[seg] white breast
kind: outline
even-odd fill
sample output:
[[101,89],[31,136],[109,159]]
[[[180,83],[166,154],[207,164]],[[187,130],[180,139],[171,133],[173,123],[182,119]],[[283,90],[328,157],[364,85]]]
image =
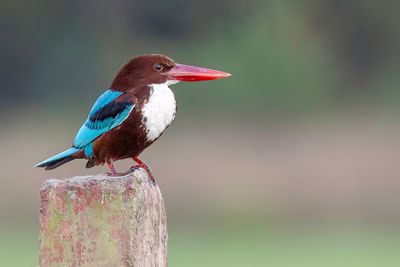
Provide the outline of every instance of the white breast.
[[147,139],[150,141],[157,139],[167,127],[171,124],[175,117],[176,111],[176,101],[173,93],[168,86],[171,82],[167,82],[162,84],[151,84],[150,86],[151,94],[149,98],[147,103],[145,103],[142,112],[143,117],[142,121],[145,127],[147,135]]

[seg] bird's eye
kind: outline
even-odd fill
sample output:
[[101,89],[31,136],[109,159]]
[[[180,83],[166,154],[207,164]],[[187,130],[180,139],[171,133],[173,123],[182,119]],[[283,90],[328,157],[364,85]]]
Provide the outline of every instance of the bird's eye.
[[158,63],[156,63],[155,65],[154,63],[153,69],[158,72],[162,71],[163,69],[163,65],[162,65]]

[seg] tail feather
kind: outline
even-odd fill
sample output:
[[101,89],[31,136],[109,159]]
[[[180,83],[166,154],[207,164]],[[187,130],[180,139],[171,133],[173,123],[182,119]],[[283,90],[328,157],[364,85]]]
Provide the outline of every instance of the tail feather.
[[49,170],[54,169],[74,159],[73,154],[74,154],[80,150],[73,147],[69,149],[56,155],[45,160],[39,163],[34,166],[35,167],[45,168],[45,170]]
[[95,166],[96,166],[96,162],[93,160],[89,160],[86,165],[86,168],[91,168]]

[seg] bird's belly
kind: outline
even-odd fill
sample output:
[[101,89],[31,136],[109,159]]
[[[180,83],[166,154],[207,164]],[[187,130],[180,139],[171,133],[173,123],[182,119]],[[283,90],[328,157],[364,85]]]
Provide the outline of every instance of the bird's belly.
[[174,120],[176,112],[176,103],[174,95],[172,91],[168,88],[167,84],[152,84],[151,87],[151,94],[148,100],[144,105],[142,111],[142,123],[144,127],[146,133],[146,137],[149,142],[153,141],[157,139],[172,122]]
[[111,161],[132,157],[138,156],[151,142],[147,141],[145,133],[141,127],[136,128],[131,126],[136,126],[135,120],[131,120],[126,124],[112,130],[108,133],[103,135],[95,141],[93,146],[94,150],[94,157],[98,164]]

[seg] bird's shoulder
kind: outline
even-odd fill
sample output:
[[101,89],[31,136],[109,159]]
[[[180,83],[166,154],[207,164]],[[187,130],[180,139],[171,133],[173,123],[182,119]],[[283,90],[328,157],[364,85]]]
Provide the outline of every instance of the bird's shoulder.
[[117,91],[109,89],[110,90],[107,90],[99,96],[93,105],[89,113],[89,118],[111,103],[115,101],[123,95],[124,95],[124,93],[120,91]]

